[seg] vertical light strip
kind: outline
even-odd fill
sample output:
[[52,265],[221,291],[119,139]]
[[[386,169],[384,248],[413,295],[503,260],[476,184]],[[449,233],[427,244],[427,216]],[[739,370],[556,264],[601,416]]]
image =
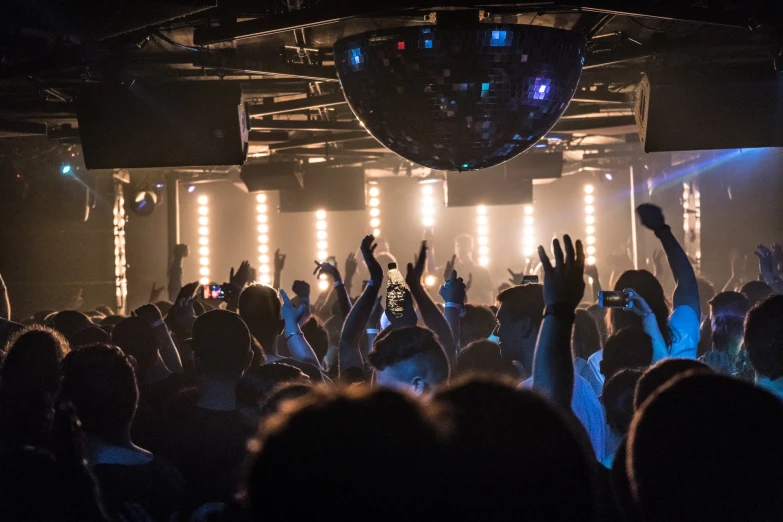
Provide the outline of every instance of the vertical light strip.
[[687,255],[696,260],[695,267],[698,271],[700,269],[701,255],[701,220],[700,193],[696,179],[692,180],[683,183],[683,226],[685,239],[683,245]]
[[126,219],[124,206],[123,185],[121,181],[115,181],[114,185],[115,201],[113,215],[114,251],[115,267],[115,288],[117,313],[121,315],[125,314],[127,294],[127,277],[126,244],[125,229]]
[[271,285],[269,247],[269,234],[268,211],[267,196],[259,193],[256,197],[257,206],[256,207],[258,239],[259,263],[259,282],[266,285]]
[[200,284],[204,285],[209,284],[210,268],[209,233],[209,217],[208,196],[202,195],[197,198],[198,208],[198,214],[199,258],[199,266]]
[[487,207],[484,205],[477,205],[476,210],[477,216],[476,220],[477,224],[477,238],[479,258],[478,261],[480,265],[486,267],[489,263],[489,229],[487,211]]
[[[317,258],[319,262],[325,262],[328,257],[328,249],[327,220],[326,222],[327,214],[325,210],[318,210],[316,213],[316,220]],[[327,289],[329,284],[326,278],[325,274],[321,274],[319,282],[319,290],[324,291]]]
[[586,229],[586,260],[587,264],[591,265],[595,264],[596,260],[595,256],[596,252],[595,242],[596,242],[595,234],[594,195],[594,189],[593,185],[588,184],[584,186],[585,217]]
[[523,247],[522,252],[526,258],[526,262],[535,254],[536,244],[536,240],[534,214],[534,208],[532,204],[524,205]]
[[377,238],[381,233],[380,227],[381,223],[380,218],[380,188],[375,184],[370,184],[368,191],[369,200],[368,198],[369,214],[370,218],[369,221],[369,225],[373,235]]
[[435,210],[434,189],[431,184],[423,184],[420,189],[421,193],[421,206],[422,226],[426,227],[430,227],[434,226],[435,216]]

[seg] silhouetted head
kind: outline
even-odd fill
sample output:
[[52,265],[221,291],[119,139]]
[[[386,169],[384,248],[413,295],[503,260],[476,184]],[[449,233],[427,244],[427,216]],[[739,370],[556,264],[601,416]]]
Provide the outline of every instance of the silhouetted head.
[[593,317],[587,310],[576,310],[572,336],[572,356],[581,358],[586,361],[592,354],[602,349],[602,342],[599,330]]
[[303,335],[315,353],[319,361],[322,361],[326,355],[329,347],[329,337],[326,330],[319,320],[314,317],[310,317],[306,323],[301,328]]
[[644,371],[637,384],[634,396],[634,405],[635,409],[639,409],[645,400],[653,394],[656,390],[664,385],[671,380],[689,372],[701,372],[712,373],[712,370],[705,364],[694,359],[676,358],[667,358],[657,363]]
[[744,337],[744,345],[747,351],[749,361],[758,376],[771,380],[775,380],[783,377],[783,295],[776,295],[763,301],[750,310],[746,318]]
[[430,330],[416,326],[397,329],[386,328],[376,339],[368,358],[375,370],[375,381],[379,386],[410,391],[417,394],[430,393],[437,387],[448,381],[450,370],[446,354],[438,340]]
[[214,310],[205,313],[197,318],[193,325],[191,345],[199,371],[203,377],[208,378],[233,380],[239,379],[250,364],[252,357],[250,333],[245,323],[238,314],[224,310]]
[[604,348],[602,361],[600,363],[600,370],[607,381],[618,372],[625,369],[646,369],[652,362],[653,353],[652,340],[649,335],[640,328],[628,327],[620,330],[608,339]]
[[769,285],[762,281],[750,281],[741,286],[740,292],[747,297],[751,308],[772,295],[773,291]]
[[[352,387],[342,390],[319,388],[298,399],[288,402],[281,413],[270,418],[251,444],[250,469],[245,483],[253,520],[275,521],[314,520],[323,517],[324,506],[340,506],[340,519],[352,521],[372,519],[387,521],[403,520],[415,514],[429,513],[432,507],[439,507],[440,498],[434,495],[439,442],[436,430],[419,403],[406,395],[389,390]],[[286,509],[270,509],[270,499]],[[306,502],[302,497],[302,491],[308,491]],[[316,434],[317,444],[312,443]]]
[[269,286],[258,284],[246,287],[239,297],[239,313],[254,337],[258,339],[267,350],[274,349],[273,345],[267,347],[267,343],[273,343],[283,330],[284,324],[280,316],[281,304],[280,299],[276,290]]
[[311,382],[309,377],[296,367],[282,363],[271,363],[262,366],[250,369],[242,376],[237,385],[237,407],[245,424],[255,430],[262,415],[262,407],[282,385],[296,383],[304,383],[309,387]]
[[98,343],[105,344],[111,343],[111,339],[108,333],[100,327],[92,326],[79,331],[71,336],[70,344],[74,350],[81,346],[85,346]]
[[[669,307],[663,288],[655,276],[646,270],[628,270],[619,277],[614,287],[614,291],[624,291],[627,287],[635,290],[648,304],[655,315],[660,331],[667,346],[671,346],[673,342],[672,335],[668,325]],[[642,328],[642,319],[635,314],[622,309],[610,309],[607,316],[608,336],[623,328],[631,326]]]
[[783,403],[772,395],[750,384],[731,378],[714,374],[687,374],[668,383],[653,394],[636,413],[630,429],[626,462],[630,475],[633,495],[644,520],[654,522],[714,521],[737,522],[783,519],[783,447]]
[[462,234],[455,238],[454,252],[458,259],[461,260],[466,261],[472,258],[475,249],[473,236],[469,234]]
[[137,362],[140,374],[145,375],[152,367],[159,357],[160,344],[154,328],[148,321],[140,317],[128,317],[116,324],[112,331],[112,343],[124,351],[123,352],[134,357]]
[[559,521],[590,520],[592,516],[593,496],[591,484],[591,469],[588,457],[592,452],[577,436],[572,423],[564,418],[549,402],[535,393],[492,380],[475,378],[440,390],[433,399],[433,405],[438,408],[445,424],[453,426],[448,441],[448,456],[441,472],[448,477],[450,504],[443,509],[454,509],[443,520],[502,520]]
[[529,361],[532,365],[532,357],[535,344],[543,317],[544,310],[543,287],[538,284],[512,286],[498,295],[497,300],[499,304],[497,315],[497,326],[495,333],[500,340],[501,351],[504,357],[522,362],[529,373],[533,369],[526,366]]
[[136,378],[131,360],[118,347],[102,344],[94,344],[70,353],[63,362],[62,400],[71,402],[76,410],[86,433],[94,435],[107,442],[117,442],[127,438],[136,409],[138,400],[138,391]]
[[636,386],[643,372],[638,369],[625,369],[617,373],[605,382],[601,399],[604,406],[607,425],[617,434],[621,436],[626,435],[635,411],[634,404],[634,398]]
[[84,314],[80,312],[72,310],[65,310],[57,313],[51,320],[51,327],[58,331],[68,340],[75,334],[81,330],[93,326],[91,320]]
[[518,379],[518,373],[512,362],[502,357],[500,351],[500,347],[494,342],[487,340],[483,340],[473,342],[463,349],[458,354],[455,374],[460,377],[470,375],[480,375],[500,377],[505,377],[513,379]]
[[460,331],[459,340],[460,346],[464,348],[474,341],[486,340],[492,333],[497,323],[494,313],[487,306],[467,304],[464,307],[465,314],[460,321]]

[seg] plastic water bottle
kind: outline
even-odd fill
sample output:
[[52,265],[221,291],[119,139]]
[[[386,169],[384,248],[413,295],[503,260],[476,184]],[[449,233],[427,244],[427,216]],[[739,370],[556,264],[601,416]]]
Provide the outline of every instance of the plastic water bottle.
[[395,317],[399,318],[403,316],[405,304],[405,284],[403,276],[397,268],[396,263],[388,263],[388,280],[386,293],[387,303],[387,308]]

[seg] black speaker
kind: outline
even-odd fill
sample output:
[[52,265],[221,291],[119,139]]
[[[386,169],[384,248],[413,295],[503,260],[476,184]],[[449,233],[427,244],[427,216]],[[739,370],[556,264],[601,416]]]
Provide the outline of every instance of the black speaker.
[[783,147],[783,78],[780,72],[774,70],[771,64],[762,66],[737,66],[733,67],[702,65],[697,68],[677,68],[655,67],[644,74],[637,95],[635,118],[645,152],[766,147]]
[[524,176],[525,172],[504,167],[505,164],[494,168],[472,172],[447,172],[446,177],[446,197],[447,207],[456,207],[482,205],[502,205],[527,204],[532,202],[533,192],[532,179]]
[[280,190],[279,212],[309,212],[321,209],[328,211],[340,211],[365,210],[364,167],[337,167],[329,168],[309,167],[304,172],[303,179],[304,187],[299,190]]
[[77,116],[86,165],[87,169],[228,165],[241,165],[247,156],[249,123],[240,87],[226,82],[185,82],[149,85],[137,81],[129,85],[110,83],[86,84],[81,88],[77,101]]
[[241,167],[240,178],[244,184],[242,188],[249,192],[284,190],[297,190],[303,187],[302,169],[298,162],[293,161],[283,162],[247,163]]

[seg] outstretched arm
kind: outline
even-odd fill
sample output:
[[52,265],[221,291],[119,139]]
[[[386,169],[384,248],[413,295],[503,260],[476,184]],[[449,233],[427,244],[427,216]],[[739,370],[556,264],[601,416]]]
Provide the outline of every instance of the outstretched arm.
[[280,249],[277,249],[274,254],[274,267],[273,288],[277,289],[281,289],[281,275],[285,265],[286,255],[280,253]]
[[282,302],[281,314],[285,322],[284,332],[292,358],[304,362],[310,363],[320,369],[321,365],[314,351],[305,338],[299,325],[299,321],[306,312],[309,304],[303,301],[298,308],[294,307],[284,290],[280,289],[280,294]]
[[10,301],[5,283],[1,275],[0,277],[0,318],[10,321],[11,317],[11,310]]
[[184,370],[179,352],[172,338],[160,311],[155,304],[147,304],[135,310],[134,314],[148,321],[155,331],[156,336],[160,344],[160,355],[167,368],[173,373],[182,373]]
[[314,273],[319,279],[322,273],[329,275],[334,283],[334,289],[342,317],[346,318],[351,308],[351,304],[345,284],[337,267],[327,262],[322,263],[315,261],[316,267]]
[[544,271],[544,298],[546,310],[535,349],[532,377],[533,387],[546,395],[562,408],[570,410],[574,383],[574,375],[571,351],[571,334],[576,309],[583,296],[585,286],[584,279],[584,269],[585,257],[581,242],[577,240],[575,249],[570,237],[566,235],[563,240],[565,248],[565,257],[558,240],[552,240],[556,266],[552,266],[543,246],[539,246],[538,250]]
[[[449,324],[422,284],[422,278],[426,267],[427,251],[427,242],[423,241],[418,255],[415,259],[415,263],[407,263],[406,283],[418,307],[425,325],[437,335],[451,362],[456,362],[456,345]],[[454,274],[449,274],[450,278]]]
[[374,251],[377,246],[373,244],[375,237],[370,234],[362,240],[361,251],[370,272],[370,281],[353,307],[348,314],[343,326],[340,342],[338,367],[341,375],[349,368],[363,368],[363,361],[359,344],[359,338],[366,326],[378,296],[383,279],[383,270],[375,258]]
[[188,256],[189,252],[188,246],[183,244],[177,244],[174,249],[172,262],[168,272],[168,288],[169,300],[175,303],[183,286],[183,264],[184,258]]
[[590,279],[591,288],[592,292],[592,303],[598,303],[599,294],[602,290],[599,274],[596,265],[585,265],[585,273]]
[[651,204],[643,204],[636,208],[643,225],[654,232],[659,239],[666,255],[676,286],[673,296],[674,309],[685,304],[693,309],[697,318],[701,315],[697,279],[692,265],[685,252],[672,233],[670,228],[665,222],[664,216],[660,208]]
[[762,278],[773,290],[777,294],[783,294],[783,280],[781,277],[778,260],[783,254],[780,244],[775,244],[770,248],[760,243],[754,253],[759,259],[759,267]]

